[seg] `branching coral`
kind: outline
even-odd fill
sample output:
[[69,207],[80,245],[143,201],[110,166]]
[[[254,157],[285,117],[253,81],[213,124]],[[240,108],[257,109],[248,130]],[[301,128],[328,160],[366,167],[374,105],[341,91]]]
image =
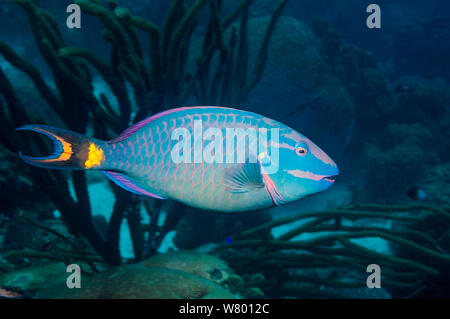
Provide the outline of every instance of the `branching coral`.
[[[366,267],[370,264],[381,265],[382,287],[398,297],[406,297],[426,286],[448,281],[448,271],[450,264],[450,257],[442,243],[448,239],[448,231],[434,236],[415,230],[414,225],[430,224],[430,220],[438,220],[448,228],[450,221],[450,207],[440,207],[423,205],[401,206],[373,205],[362,204],[340,209],[300,214],[272,221],[244,232],[237,236],[231,244],[219,246],[216,251],[221,257],[226,259],[234,270],[240,275],[263,274],[268,280],[254,280],[249,283],[260,287],[267,296],[280,297],[278,296],[311,297],[314,290],[317,297],[340,297],[345,296],[327,288],[366,288]],[[395,255],[362,246],[357,240],[364,238],[380,238],[390,243],[396,250]],[[403,228],[393,229],[387,227],[357,226],[355,222],[363,219],[392,221]],[[276,227],[302,221],[300,225],[274,239],[270,231]],[[308,239],[294,239],[307,233],[316,235]],[[266,233],[266,239],[255,239],[255,234]],[[344,271],[342,278],[338,278],[340,269]],[[327,289],[321,290],[321,285]],[[305,292],[311,289],[309,295]],[[354,278],[350,275],[354,271]]]

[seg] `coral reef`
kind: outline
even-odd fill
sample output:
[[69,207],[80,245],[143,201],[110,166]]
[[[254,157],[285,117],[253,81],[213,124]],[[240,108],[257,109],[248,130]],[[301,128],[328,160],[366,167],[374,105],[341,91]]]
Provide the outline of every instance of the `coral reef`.
[[3,163],[0,167],[0,200],[2,204],[0,210],[0,214],[10,217],[19,209],[29,207],[29,203],[25,203],[24,201],[20,200],[23,195],[33,200],[42,203],[43,194],[37,194],[33,191],[32,182],[28,176],[20,175],[14,173],[21,168],[21,163],[16,162],[16,155],[2,145],[0,145],[0,163]]
[[[46,298],[232,298],[240,297],[339,298],[345,297],[380,298],[448,297],[450,198],[450,91],[445,53],[448,45],[441,51],[430,50],[430,43],[426,36],[431,29],[435,39],[449,37],[440,20],[418,23],[415,32],[401,34],[396,48],[408,48],[411,36],[420,35],[422,52],[403,59],[403,53],[381,65],[370,52],[347,42],[327,21],[318,18],[306,23],[293,16],[281,16],[287,6],[319,14],[326,1],[307,2],[269,1],[184,0],[140,2],[138,7],[132,7],[133,1],[75,1],[92,22],[102,27],[100,40],[93,34],[67,34],[57,22],[57,16],[44,8],[47,1],[13,0],[23,10],[39,53],[31,56],[32,40],[20,46],[0,41],[0,111],[2,118],[0,129],[0,286],[20,289],[31,295],[45,282],[52,282],[34,296]],[[13,133],[15,127],[32,122],[58,126],[104,139],[110,139],[132,124],[154,113],[187,103],[209,105],[245,105],[247,109],[278,119],[314,137],[316,143],[330,146],[326,151],[338,157],[344,187],[351,186],[349,201],[379,202],[386,205],[358,204],[274,219],[263,212],[231,216],[202,213],[175,202],[139,198],[112,185],[114,199],[109,219],[104,206],[93,205],[87,184],[94,184],[97,177],[80,172],[47,171],[24,165],[15,156],[18,147],[31,154],[48,151],[47,143],[34,137]],[[59,273],[65,273],[65,264],[82,263],[86,279],[81,290],[68,290]],[[374,263],[382,266],[383,290],[365,290],[366,266]],[[118,245],[123,224],[130,229],[133,258],[124,258]],[[345,21],[345,0],[331,2],[333,21]],[[408,198],[405,193],[412,185],[428,194],[421,203]],[[413,71],[429,77],[438,75],[445,79],[423,79],[417,76],[401,77],[387,72],[405,72],[414,64]],[[151,19],[135,14],[153,5],[160,12]],[[162,245],[166,249],[201,249],[202,253],[184,250],[160,254]],[[84,48],[83,43],[100,42],[95,48]],[[430,56],[428,65],[413,62]],[[174,238],[171,246],[165,245],[169,234]],[[387,64],[396,62],[397,70]]]
[[[248,285],[259,287],[267,297],[326,298],[342,298],[352,296],[365,287],[366,267],[370,264],[380,264],[383,274],[383,288],[389,292],[380,297],[412,297],[438,289],[444,285],[448,285],[449,279],[447,270],[450,263],[450,258],[446,251],[447,247],[441,247],[442,243],[448,241],[448,228],[450,221],[450,208],[424,205],[398,206],[368,205],[359,204],[347,208],[300,214],[272,221],[241,233],[231,244],[223,244],[213,250],[223,259],[227,261],[232,269],[246,280]],[[368,238],[380,238],[394,246],[397,253],[383,252],[363,244],[359,241]],[[276,227],[298,221],[303,222],[275,239],[270,232]],[[367,221],[372,219],[389,220],[396,223],[396,228],[372,226]],[[249,239],[256,232],[266,231],[266,239]],[[429,232],[434,222],[438,222],[442,227],[440,232]],[[355,221],[366,220],[364,226],[358,225]],[[379,296],[362,294],[361,298]],[[426,229],[414,230],[419,225]],[[347,289],[354,289],[350,295]]]
[[419,184],[420,184],[431,201],[438,202],[442,203],[446,205],[450,205],[450,190],[448,186],[450,183],[450,162],[445,162],[447,163],[437,165],[427,170],[426,176],[421,180]]
[[215,282],[219,284],[229,279],[231,271],[227,265],[220,259],[214,256],[198,253],[194,251],[176,251],[157,255],[143,261],[140,264],[146,267],[153,268],[165,268],[179,270],[193,274]]
[[[38,49],[50,71],[52,80],[47,79],[35,65],[23,58],[5,43],[0,42],[0,53],[7,62],[29,78],[39,94],[59,120],[66,125],[68,129],[82,133],[91,132],[98,138],[109,139],[131,124],[165,108],[182,105],[189,97],[193,97],[201,104],[226,104],[244,100],[261,77],[267,58],[267,50],[273,31],[288,0],[282,0],[275,7],[253,67],[248,68],[248,45],[247,26],[248,14],[252,1],[247,0],[237,4],[231,13],[223,18],[220,13],[222,0],[172,1],[162,26],[158,26],[110,0],[106,5],[96,1],[80,0],[76,1],[84,13],[96,17],[103,27],[102,36],[111,46],[110,59],[102,59],[88,49],[68,45],[56,20],[48,11],[40,7],[33,0],[12,0],[24,10]],[[38,170],[30,167],[20,168],[20,174],[29,177],[35,185],[48,195],[72,233],[82,235],[106,262],[115,265],[122,263],[119,248],[119,232],[122,221],[127,220],[132,236],[133,248],[136,262],[155,253],[165,235],[176,226],[182,214],[177,204],[172,204],[162,227],[158,226],[161,204],[149,200],[144,203],[133,194],[114,188],[115,202],[112,214],[105,231],[100,232],[93,220],[93,214],[87,187],[85,172],[75,171],[71,173],[75,198],[71,196],[66,174],[62,172]],[[24,138],[32,145],[30,152],[47,148],[41,140],[11,134],[14,128],[27,123],[40,122],[36,115],[24,106],[25,101],[0,66],[0,105],[6,120],[0,131],[0,138],[10,151],[16,152]],[[198,16],[203,9],[208,13],[208,21],[201,38],[203,44],[197,55],[194,71],[189,73],[186,66],[191,37],[196,29]],[[117,103],[116,109],[107,94],[94,95],[94,76],[97,72],[112,93]],[[229,30],[233,22],[239,19],[240,29],[239,35],[234,28],[232,39],[226,43],[223,34]],[[151,220],[149,225],[140,225],[140,207],[142,203]],[[140,32],[149,38],[148,52],[144,52]],[[220,56],[221,64],[212,67],[211,58],[214,54]],[[233,73],[225,72],[223,68],[237,70]],[[45,124],[52,124],[47,118]]]
[[187,299],[194,298],[199,299],[203,298],[208,299],[232,299],[237,297],[224,288],[207,279],[178,270],[162,268],[149,268],[142,265],[123,265],[93,276],[83,281],[83,289],[68,289],[65,283],[51,285],[38,292],[35,296],[37,298],[76,298],[89,299],[98,298],[103,299],[107,298],[134,299],[150,298],[165,299]]
[[[418,183],[429,174],[429,169],[440,162],[448,160],[448,141],[445,137],[450,101],[449,97],[450,87],[443,81],[430,81],[411,78],[404,78],[396,85],[397,89],[396,100],[393,107],[386,109],[387,117],[391,120],[378,128],[377,139],[371,144],[365,144],[363,159],[367,163],[370,170],[367,175],[367,181],[364,187],[368,189],[370,194],[376,194],[386,202],[397,198],[413,185]],[[390,183],[386,183],[386,179],[395,176]]]
[[[174,244],[181,249],[194,249],[203,244],[222,242],[238,233],[271,220],[271,216],[265,211],[259,211],[248,214],[218,214],[214,212],[199,213],[195,210],[188,208],[176,228],[176,233],[174,239]],[[215,232],[210,232],[209,229],[215,229]]]
[[404,199],[402,195],[412,186],[419,183],[428,173],[428,169],[441,161],[448,161],[448,143],[446,138],[450,105],[448,83],[441,79],[428,80],[415,77],[400,77],[393,80],[385,76],[374,57],[371,53],[356,46],[348,44],[328,22],[322,19],[312,19],[310,26],[317,38],[318,50],[332,73],[339,78],[353,100],[355,116],[345,158],[346,165],[341,170],[344,176],[355,184],[355,200],[390,203]]
[[[327,152],[336,158],[341,153],[348,140],[354,115],[354,104],[347,90],[336,75],[331,73],[320,52],[316,42],[315,36],[306,23],[289,16],[284,16],[279,19],[269,44],[266,65],[260,80],[249,94],[245,104],[250,110],[264,114],[269,117],[279,120],[288,125],[301,128],[300,132],[308,136],[314,136],[314,141],[320,145],[328,145]],[[264,38],[264,31],[270,23],[270,17],[264,16],[248,19],[248,29],[250,34],[248,54],[250,67],[255,64],[258,53],[257,49]]]
[[36,291],[56,280],[60,279],[66,270],[66,266],[61,262],[57,263],[49,263],[45,265],[23,268],[19,270],[10,272],[0,275],[0,287],[13,287],[31,294]]
[[163,268],[179,270],[185,272],[210,280],[224,287],[237,295],[243,296],[247,298],[258,297],[262,297],[263,295],[259,288],[247,286],[242,278],[236,275],[232,269],[222,260],[215,256],[201,253],[195,251],[181,250],[180,251],[165,253],[154,256],[141,262],[140,265],[151,268]]

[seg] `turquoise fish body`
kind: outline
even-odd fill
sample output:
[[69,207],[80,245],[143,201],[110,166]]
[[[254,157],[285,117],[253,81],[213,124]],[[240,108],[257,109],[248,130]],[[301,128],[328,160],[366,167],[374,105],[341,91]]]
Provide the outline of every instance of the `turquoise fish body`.
[[[118,185],[132,192],[161,199],[170,198],[200,209],[224,212],[240,212],[260,209],[283,204],[326,189],[333,184],[338,169],[333,160],[311,141],[288,126],[255,113],[223,107],[183,107],[162,112],[138,123],[128,129],[118,137],[108,142],[88,138],[78,134],[45,126],[33,125],[24,126],[19,130],[33,130],[49,136],[55,143],[55,152],[48,157],[36,158],[20,155],[27,163],[43,167],[77,169],[100,169]],[[229,132],[244,133],[239,135],[233,135]]]

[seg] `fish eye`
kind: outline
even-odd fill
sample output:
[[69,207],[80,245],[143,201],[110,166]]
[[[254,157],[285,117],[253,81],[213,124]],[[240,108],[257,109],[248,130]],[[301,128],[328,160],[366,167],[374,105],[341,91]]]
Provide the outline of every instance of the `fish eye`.
[[297,147],[296,150],[295,149],[297,155],[301,156],[305,156],[307,153],[307,149],[303,147]]

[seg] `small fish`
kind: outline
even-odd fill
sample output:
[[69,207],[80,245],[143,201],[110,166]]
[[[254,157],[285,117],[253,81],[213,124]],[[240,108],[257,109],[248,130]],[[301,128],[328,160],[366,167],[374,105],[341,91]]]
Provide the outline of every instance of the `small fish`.
[[398,84],[397,86],[396,84],[394,91],[397,93],[411,92],[415,90],[415,89],[414,85],[406,84]]
[[27,297],[25,293],[21,290],[19,288],[7,287],[0,287],[0,299],[26,299]]
[[425,191],[414,185],[415,186],[410,187],[406,193],[406,195],[410,198],[414,200],[427,200],[428,198],[428,196]]
[[[171,109],[152,116],[130,127],[110,142],[87,137],[70,131],[39,125],[26,125],[17,129],[23,131],[34,131],[45,135],[53,141],[55,151],[49,157],[31,157],[18,153],[26,163],[46,168],[100,170],[117,185],[131,192],[160,199],[170,198],[197,208],[222,212],[241,212],[266,208],[275,205],[281,205],[327,189],[332,185],[339,172],[336,163],[308,138],[283,124],[255,113],[224,107],[199,106]],[[243,139],[236,134],[236,141],[231,142],[229,132],[245,132]],[[259,148],[255,154],[253,133],[258,134]]]

